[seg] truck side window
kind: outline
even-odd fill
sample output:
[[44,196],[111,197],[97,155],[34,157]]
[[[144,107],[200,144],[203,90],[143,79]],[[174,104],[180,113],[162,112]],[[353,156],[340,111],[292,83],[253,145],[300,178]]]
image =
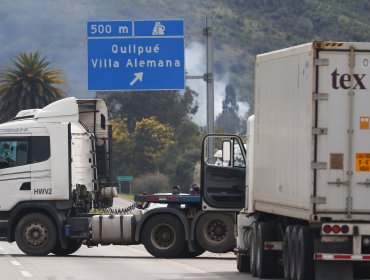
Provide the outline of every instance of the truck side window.
[[240,144],[236,141],[234,143],[234,167],[244,167],[246,166],[245,161],[243,154],[241,150]]
[[25,165],[29,163],[28,157],[29,143],[28,138],[20,139],[15,139],[8,138],[0,140],[0,169],[13,167]]
[[31,136],[32,142],[31,163],[35,163],[45,161],[50,158],[50,140],[48,136]]

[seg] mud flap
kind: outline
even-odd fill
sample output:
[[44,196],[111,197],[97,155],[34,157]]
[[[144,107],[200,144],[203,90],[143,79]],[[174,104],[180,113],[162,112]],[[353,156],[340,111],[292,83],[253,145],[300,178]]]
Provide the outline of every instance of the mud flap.
[[315,264],[315,279],[318,280],[334,279],[339,280],[344,280],[353,279],[353,264],[352,262],[340,261],[316,261]]

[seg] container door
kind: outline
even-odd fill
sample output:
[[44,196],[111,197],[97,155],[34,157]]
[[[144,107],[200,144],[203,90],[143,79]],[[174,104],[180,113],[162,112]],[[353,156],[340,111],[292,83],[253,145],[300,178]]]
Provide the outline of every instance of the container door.
[[202,152],[201,177],[201,191],[203,199],[203,206],[219,209],[240,209],[244,207],[245,203],[245,172],[246,168],[245,153],[245,148],[241,140],[238,136],[222,135],[207,135],[203,141]]
[[336,50],[323,50],[319,52],[320,61],[326,61],[324,65],[318,66],[318,72],[317,89],[321,96],[317,102],[316,128],[314,130],[316,141],[315,151],[316,157],[313,164],[316,174],[316,209],[318,213],[329,213],[341,215],[346,218],[355,218],[355,215],[370,213],[370,205],[369,201],[370,193],[370,53],[364,50],[349,47],[345,49]]

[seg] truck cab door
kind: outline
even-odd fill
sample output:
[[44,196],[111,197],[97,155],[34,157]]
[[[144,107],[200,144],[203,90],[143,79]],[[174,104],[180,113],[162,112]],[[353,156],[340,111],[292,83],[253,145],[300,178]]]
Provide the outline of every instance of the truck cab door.
[[245,203],[246,175],[246,152],[245,147],[240,137],[235,135],[215,134],[210,134],[205,137],[203,141],[202,148],[201,177],[201,191],[203,203],[203,209],[211,207],[217,209],[240,209],[244,207]]
[[0,138],[0,188],[3,195],[0,196],[0,210],[3,211],[11,210],[16,204],[22,201],[29,201],[31,194],[30,153],[29,155],[30,147],[30,136],[8,136],[2,135]]

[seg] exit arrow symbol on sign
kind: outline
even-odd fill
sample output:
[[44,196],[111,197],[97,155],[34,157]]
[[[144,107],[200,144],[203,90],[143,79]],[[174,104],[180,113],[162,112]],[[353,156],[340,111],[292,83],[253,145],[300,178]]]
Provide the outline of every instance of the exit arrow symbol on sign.
[[143,76],[143,72],[137,72],[139,73],[134,73],[135,78],[131,81],[130,86],[132,86],[139,80],[141,82],[142,82]]

